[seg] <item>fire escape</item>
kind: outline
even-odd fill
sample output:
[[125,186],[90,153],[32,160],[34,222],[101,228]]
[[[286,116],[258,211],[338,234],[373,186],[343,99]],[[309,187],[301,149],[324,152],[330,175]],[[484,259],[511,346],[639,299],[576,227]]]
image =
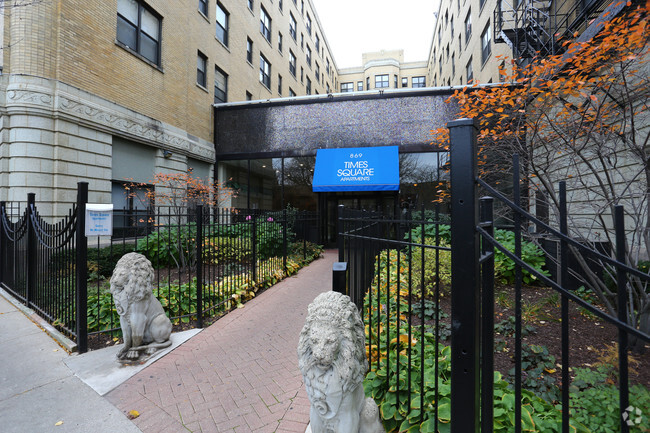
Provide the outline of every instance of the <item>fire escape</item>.
[[612,0],[499,0],[494,13],[494,34],[495,42],[508,44],[513,51],[513,57],[522,66],[537,58],[562,53],[564,40],[572,39],[575,33],[581,34],[593,20],[599,17]]

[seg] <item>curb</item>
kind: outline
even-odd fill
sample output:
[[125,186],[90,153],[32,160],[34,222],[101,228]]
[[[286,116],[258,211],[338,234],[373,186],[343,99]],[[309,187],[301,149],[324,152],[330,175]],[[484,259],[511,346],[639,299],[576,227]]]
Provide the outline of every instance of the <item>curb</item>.
[[76,343],[65,336],[41,317],[32,309],[27,307],[14,298],[14,297],[1,287],[0,288],[0,295],[4,298],[19,310],[54,340],[65,350],[69,353],[77,352],[78,348],[77,343]]

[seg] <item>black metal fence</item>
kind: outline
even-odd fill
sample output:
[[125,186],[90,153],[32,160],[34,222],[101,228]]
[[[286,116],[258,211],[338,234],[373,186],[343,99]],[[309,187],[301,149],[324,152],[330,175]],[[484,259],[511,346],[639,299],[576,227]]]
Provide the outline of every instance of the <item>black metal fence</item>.
[[109,280],[116,263],[125,254],[133,251],[145,254],[155,267],[154,292],[174,324],[190,324],[202,327],[205,318],[218,316],[251,298],[261,289],[270,286],[318,255],[320,251],[319,227],[320,221],[317,213],[287,209],[280,211],[222,208],[199,205],[191,206],[159,206],[146,210],[115,209],[113,215],[114,229],[112,237],[85,238],[85,207],[87,200],[87,183],[80,183],[77,202],[66,217],[54,224],[46,222],[37,209],[34,193],[29,195],[27,204],[5,203],[0,204],[0,285],[6,290],[76,342],[80,353],[88,349],[88,340],[101,335],[116,336],[119,331],[119,320],[109,290]]
[[[370,372],[366,380],[366,389],[378,402],[388,430],[433,432],[552,431],[587,431],[577,417],[581,409],[579,397],[570,393],[575,380],[570,371],[579,366],[571,363],[573,328],[576,324],[576,311],[581,311],[598,320],[599,331],[609,326],[618,336],[613,377],[618,388],[617,428],[622,432],[630,431],[630,395],[628,358],[632,339],[637,347],[650,342],[650,336],[628,323],[628,301],[633,298],[631,283],[650,286],[650,274],[628,265],[624,257],[625,236],[622,207],[617,206],[614,214],[616,236],[615,255],[609,256],[567,236],[566,187],[560,182],[561,209],[559,229],[549,226],[527,212],[522,206],[517,156],[513,161],[513,197],[507,197],[478,177],[476,161],[476,132],[471,120],[451,122],[451,221],[436,211],[407,211],[399,217],[387,217],[357,210],[339,209],[339,260],[348,262],[347,291],[361,309],[366,325]],[[556,316],[549,318],[557,323],[559,360],[554,364],[534,370],[524,338],[531,327],[524,319],[524,279],[541,282],[540,287],[548,287],[549,299],[557,299]],[[569,250],[614,271],[618,310],[613,315],[589,299],[587,288],[578,293],[563,286],[569,279]],[[532,225],[543,228],[547,236],[560,244],[557,278],[524,260],[521,246],[536,240],[526,235]],[[495,263],[496,255],[512,264],[513,283],[508,287],[513,317],[511,321],[495,323]],[[509,328],[513,367],[506,381],[494,372],[495,334],[498,329],[500,340]],[[513,242],[507,244],[495,231],[492,208],[496,201],[511,208],[515,226],[508,232]],[[539,384],[552,374],[561,377],[542,393]],[[479,189],[491,196],[479,199]],[[603,344],[612,338],[603,336]]]

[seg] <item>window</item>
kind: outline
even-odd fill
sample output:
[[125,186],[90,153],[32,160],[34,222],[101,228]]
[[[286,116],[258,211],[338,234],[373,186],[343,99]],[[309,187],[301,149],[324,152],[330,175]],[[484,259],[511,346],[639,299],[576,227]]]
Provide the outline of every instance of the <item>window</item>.
[[353,82],[347,82],[345,83],[341,83],[341,92],[344,93],[349,92],[353,92],[354,90],[354,86]]
[[295,97],[296,95],[296,93],[292,90],[294,89],[289,88],[289,96],[291,97]]
[[357,84],[357,91],[363,91],[363,81],[358,81]]
[[252,12],[253,8],[253,0],[247,0],[248,7]]
[[330,70],[330,62],[328,58],[326,61],[326,72],[329,76]]
[[402,88],[404,88],[408,87],[408,79],[409,78],[406,77],[402,78],[401,82]]
[[450,28],[451,32],[450,33],[453,38],[454,30],[454,18],[452,15],[450,22]]
[[383,74],[385,75],[376,75],[375,78],[375,88],[388,88],[389,86],[389,78],[388,74]]
[[296,40],[296,28],[297,24],[295,19],[293,15],[290,12],[290,34],[293,39]]
[[307,64],[311,67],[312,62],[311,64],[312,53],[311,49],[307,44],[306,49],[306,60]]
[[279,10],[282,11],[283,9],[283,1],[281,0],[279,0],[278,7],[279,5]]
[[301,13],[304,17],[304,0],[301,0]]
[[459,53],[462,53],[461,35],[462,34],[459,34],[458,39],[458,45]]
[[217,67],[215,67],[215,74],[214,103],[223,103],[227,102],[227,80],[228,76],[222,71]]
[[466,44],[468,43],[471,36],[472,31],[471,14],[471,10],[469,10],[467,16],[465,20],[465,32]]
[[283,46],[283,37],[282,33],[278,33],[278,51],[281,52],[282,52]]
[[208,12],[208,1],[206,0],[199,0],[198,9],[202,14],[207,16]]
[[160,66],[160,48],[161,18],[151,10],[143,4],[135,0],[118,0],[117,17],[117,40],[120,44],[143,57],[147,60],[159,66]]
[[424,76],[421,76],[417,77],[412,77],[412,87],[415,88],[424,88],[426,85],[426,80]]
[[271,42],[271,18],[263,7],[260,7],[260,30],[263,35],[267,41]]
[[302,66],[301,69],[300,78],[301,82],[304,82],[304,69]]
[[472,81],[473,77],[472,58],[470,57],[469,61],[466,66],[467,83],[469,84]]
[[260,53],[260,80],[266,87],[270,89],[271,85],[271,78],[270,80],[271,72],[271,65],[265,57]]
[[198,50],[197,61],[197,84],[205,88],[206,86],[206,77],[207,57],[202,53]]
[[442,54],[439,59],[439,74],[442,75],[443,65],[443,59]]
[[456,72],[455,67],[455,53],[452,53],[451,57],[452,75],[453,76],[455,77]]
[[251,101],[252,99],[252,94],[250,92],[246,91],[246,99],[247,101]]
[[447,62],[449,60],[450,52],[450,48],[449,44],[447,44],[445,52],[446,54],[446,58]]
[[304,35],[305,34],[301,33],[300,44],[301,49],[304,51]]
[[290,67],[290,72],[295,78],[296,74],[296,57],[294,53],[291,50],[289,51],[290,55],[290,62],[289,69]]
[[253,52],[253,43],[251,39],[249,38],[247,38],[247,51],[246,58],[248,62],[252,64]]
[[320,68],[318,62],[315,62],[315,71],[316,81],[319,82],[320,74]]
[[306,93],[307,95],[311,95],[312,91],[312,86],[311,81],[309,77],[307,77],[306,80],[307,81],[306,88]]
[[327,93],[331,93],[331,89],[329,83],[327,83],[326,88]]
[[315,34],[315,42],[316,52],[318,53],[320,50],[320,39],[318,35],[319,34]]
[[485,0],[479,0],[479,7],[481,10],[484,4],[485,4]]
[[216,35],[217,39],[221,41],[224,45],[228,46],[228,37],[229,15],[220,3],[217,3],[216,20]]
[[307,13],[306,22],[306,26],[308,34],[311,35],[312,31],[312,23],[311,18],[309,14],[310,13]]
[[438,28],[438,43],[441,44],[442,42],[442,26],[441,24]]
[[482,56],[482,63],[484,63],[491,54],[491,29],[489,21],[481,36]]
[[282,93],[282,76],[278,74],[278,94],[281,95]]
[[366,77],[366,90],[370,90],[370,77]]

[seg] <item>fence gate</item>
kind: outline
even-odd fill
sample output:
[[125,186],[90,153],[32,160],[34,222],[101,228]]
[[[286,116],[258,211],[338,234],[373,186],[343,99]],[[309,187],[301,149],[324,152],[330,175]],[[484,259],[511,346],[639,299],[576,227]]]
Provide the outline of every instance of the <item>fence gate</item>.
[[[643,344],[650,342],[650,336],[627,323],[631,281],[649,288],[650,274],[626,265],[623,208],[617,205],[614,214],[616,238],[613,257],[568,237],[566,184],[559,182],[559,230],[531,215],[522,207],[518,156],[513,156],[512,197],[508,197],[480,178],[477,166],[476,126],[472,118],[450,122],[451,196],[451,216],[446,217],[436,210],[405,210],[401,215],[387,216],[356,210],[339,208],[339,260],[348,262],[347,291],[360,310],[366,324],[367,348],[370,370],[366,379],[366,391],[377,399],[388,430],[465,433],[494,431],[495,405],[503,399],[496,399],[494,358],[495,342],[495,256],[513,262],[514,272],[513,374],[508,390],[512,426],[506,431],[545,431],[540,418],[534,427],[535,415],[530,405],[523,402],[532,394],[524,389],[522,295],[523,275],[533,276],[551,291],[558,300],[561,378],[556,400],[545,403],[553,415],[551,432],[581,431],[579,423],[571,417],[576,408],[570,404],[570,329],[575,319],[568,312],[579,307],[614,329],[618,336],[617,349],[618,405],[620,432],[630,432],[628,368],[629,337]],[[617,314],[610,314],[568,288],[570,255],[580,254],[586,261],[612,270],[616,278]],[[531,225],[542,228],[546,237],[559,245],[557,279],[522,260],[522,239]],[[493,207],[496,203],[509,210],[514,224],[508,232],[514,239],[514,247],[506,248],[495,233]],[[479,199],[479,191],[490,195]],[[502,380],[498,396],[503,394]],[[503,420],[503,409],[497,414]]]

